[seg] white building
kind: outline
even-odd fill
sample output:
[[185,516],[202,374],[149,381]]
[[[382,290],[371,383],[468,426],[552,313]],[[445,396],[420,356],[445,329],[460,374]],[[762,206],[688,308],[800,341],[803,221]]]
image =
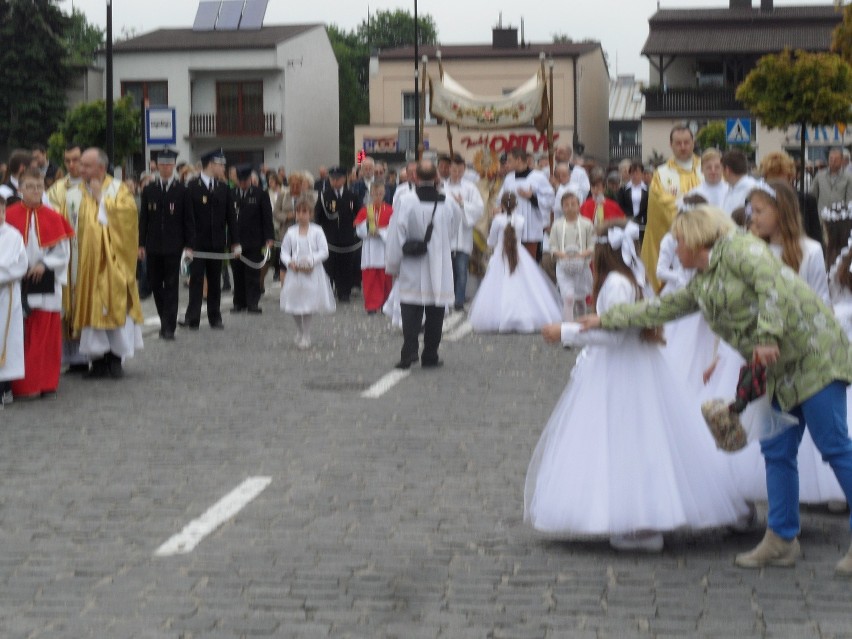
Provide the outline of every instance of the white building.
[[[226,31],[182,29],[162,29],[114,44],[114,99],[130,94],[141,107],[170,106],[176,111],[174,148],[180,152],[179,161],[196,162],[201,154],[213,148],[224,148],[229,164],[243,163],[300,169],[336,163],[339,153],[339,102],[337,62],[323,24],[265,26],[259,29]],[[148,167],[141,154],[134,161],[134,172]],[[146,148],[146,156],[151,157],[162,144]],[[99,63],[104,66],[104,55],[101,51]]]

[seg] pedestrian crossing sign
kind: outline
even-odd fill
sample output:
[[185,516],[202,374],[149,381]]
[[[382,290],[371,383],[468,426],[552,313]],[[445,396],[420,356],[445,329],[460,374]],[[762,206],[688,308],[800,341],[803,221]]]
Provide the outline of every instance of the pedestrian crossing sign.
[[728,144],[749,144],[751,141],[751,119],[728,118],[726,122],[726,136]]

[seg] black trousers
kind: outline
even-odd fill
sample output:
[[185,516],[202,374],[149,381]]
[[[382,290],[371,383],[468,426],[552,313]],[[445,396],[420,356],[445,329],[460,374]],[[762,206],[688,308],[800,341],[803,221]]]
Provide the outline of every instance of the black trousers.
[[[438,361],[438,350],[442,335],[442,329],[445,310],[444,306],[426,306],[401,303],[401,315],[404,340],[401,352],[401,360],[412,362],[418,359],[419,342],[418,338],[421,326],[424,326],[424,347],[420,362],[430,364]],[[422,323],[425,313],[425,325]]]
[[176,329],[179,299],[179,278],[181,254],[156,254],[146,253],[148,282],[155,301],[157,310],[161,323],[161,333],[174,333]]
[[356,267],[360,270],[360,262],[356,263],[355,258],[356,253],[352,252],[348,253],[340,253],[330,252],[329,257],[323,264],[326,272],[334,285],[338,300],[348,300],[351,294],[351,290],[353,286],[353,281],[354,271]]
[[[203,292],[204,280],[206,275],[208,285],[207,300],[207,309],[208,321],[212,325],[221,323],[222,319],[220,310],[221,290],[222,260],[218,259],[211,260],[196,258],[190,263],[190,281],[189,300],[185,316],[185,320],[188,325],[199,326]],[[212,249],[198,249],[205,251]]]
[[[233,297],[234,309],[258,308],[261,293],[260,278],[260,271],[245,264],[239,259],[234,259],[230,261],[233,274]],[[263,259],[262,248],[250,249],[244,249],[242,254],[248,260],[258,263]]]

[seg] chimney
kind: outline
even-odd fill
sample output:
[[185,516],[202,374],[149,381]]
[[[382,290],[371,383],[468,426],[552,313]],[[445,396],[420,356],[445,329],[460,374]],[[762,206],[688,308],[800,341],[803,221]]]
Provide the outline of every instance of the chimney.
[[525,46],[524,27],[524,20],[525,19],[521,18],[520,27],[520,46],[523,47]]
[[511,27],[494,27],[492,30],[492,46],[496,49],[511,49],[518,48],[518,29]]
[[770,12],[772,12],[774,8],[773,4],[773,0],[761,0],[761,11]]
[[752,0],[730,0],[730,9],[752,9]]

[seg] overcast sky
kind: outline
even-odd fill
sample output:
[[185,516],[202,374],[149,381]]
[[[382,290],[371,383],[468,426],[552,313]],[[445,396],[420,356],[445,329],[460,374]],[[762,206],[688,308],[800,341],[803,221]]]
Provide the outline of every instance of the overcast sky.
[[[550,42],[554,33],[566,34],[576,41],[587,39],[600,41],[608,56],[610,75],[631,74],[646,81],[648,77],[648,62],[640,53],[648,32],[648,18],[656,11],[658,4],[663,8],[700,8],[729,6],[729,0],[596,0],[537,0],[528,5],[514,1],[501,4],[492,0],[419,0],[418,13],[431,15],[436,22],[440,43],[470,44],[491,42],[491,28],[497,24],[501,11],[504,26],[519,26],[524,19],[526,41],[534,42]],[[365,20],[369,11],[405,9],[413,13],[414,1],[374,0],[369,3],[357,0],[270,0],[264,24],[315,23],[330,23],[349,31]],[[142,33],[165,27],[188,27],[192,25],[198,4],[198,0],[113,0],[114,33],[118,35],[123,27]],[[60,0],[62,8],[70,13],[72,5],[83,11],[90,22],[105,27],[106,0]],[[827,5],[833,0],[775,0],[775,5]],[[759,6],[761,0],[753,0],[752,5]]]

